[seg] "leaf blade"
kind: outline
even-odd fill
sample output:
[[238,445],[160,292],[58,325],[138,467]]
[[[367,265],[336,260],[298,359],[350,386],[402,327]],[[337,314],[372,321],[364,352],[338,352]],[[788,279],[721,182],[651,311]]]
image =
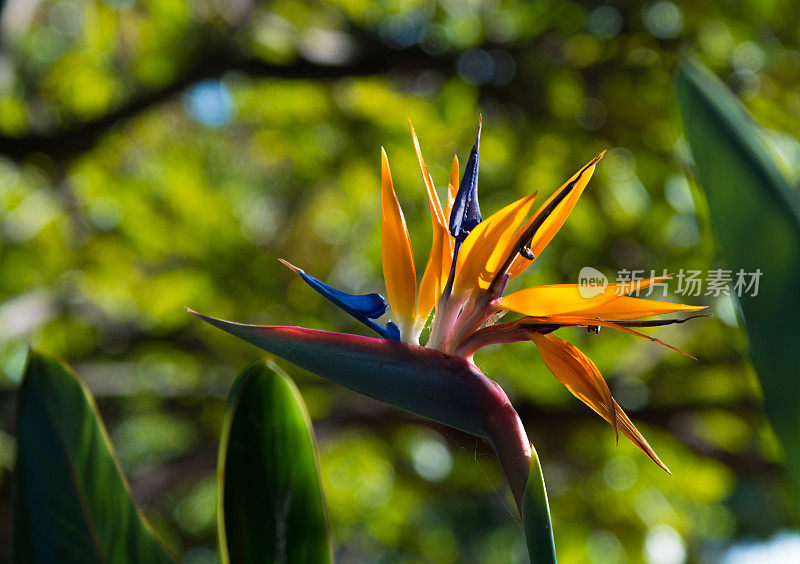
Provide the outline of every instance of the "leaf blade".
[[128,487],[113,453],[107,434],[91,396],[74,375],[56,361],[31,351],[18,399],[18,437],[19,451],[15,471],[13,553],[15,562],[48,562],[63,561],[86,562],[175,562],[167,550],[155,536],[131,499]]
[[310,420],[299,392],[289,377],[274,364],[258,363],[245,370],[231,389],[221,437],[218,476],[218,517],[220,548],[223,562],[262,562],[266,561],[323,564],[333,560],[314,438]]
[[695,162],[697,175],[707,197],[712,222],[725,262],[733,271],[762,272],[758,296],[747,295],[739,301],[748,338],[752,361],[762,383],[766,412],[784,448],[789,478],[793,481],[796,494],[800,497],[800,410],[796,409],[800,398],[800,381],[795,376],[800,357],[795,341],[796,321],[800,316],[800,301],[796,296],[797,281],[800,277],[800,198],[783,175],[760,130],[744,108],[730,91],[708,72],[687,61],[679,70],[676,79],[676,87],[685,129]]
[[523,527],[531,563],[542,564],[556,563],[556,553],[548,500],[540,463],[535,449],[531,444],[531,462],[528,482],[526,486],[523,499],[522,510]]

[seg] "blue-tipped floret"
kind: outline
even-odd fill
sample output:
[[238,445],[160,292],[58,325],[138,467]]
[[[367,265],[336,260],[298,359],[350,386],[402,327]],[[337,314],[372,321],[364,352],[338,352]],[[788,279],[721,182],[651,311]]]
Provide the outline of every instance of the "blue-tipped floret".
[[480,210],[478,198],[479,143],[482,126],[482,115],[479,119],[475,143],[472,149],[452,207],[449,224],[449,231],[455,240],[453,257],[447,282],[444,291],[444,297],[449,296],[452,290],[458,255],[461,245],[469,234],[483,219]]
[[296,273],[312,288],[324,297],[375,331],[386,339],[400,341],[400,332],[398,326],[393,322],[389,321],[385,327],[373,320],[382,316],[388,309],[389,305],[380,293],[354,295],[338,290],[308,274],[286,261],[280,261]]
[[479,121],[475,143],[468,159],[450,215],[449,230],[451,234],[458,242],[462,242],[467,236],[482,220],[478,199],[479,146],[482,123],[482,117]]

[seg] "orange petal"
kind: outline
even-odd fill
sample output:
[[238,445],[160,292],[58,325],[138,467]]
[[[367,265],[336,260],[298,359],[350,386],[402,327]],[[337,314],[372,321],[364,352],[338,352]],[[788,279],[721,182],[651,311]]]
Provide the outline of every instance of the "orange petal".
[[[571,183],[576,182],[574,187],[566,198],[558,204],[533,236],[530,249],[537,258],[559,230],[574,207],[593,174],[596,163],[603,157],[606,151],[603,151],[580,170],[576,173],[549,198],[520,230],[521,234],[535,219],[560,192],[569,189]],[[514,278],[523,272],[532,262],[519,254],[513,262],[508,272],[510,278]]]
[[697,360],[693,356],[659,339],[634,330],[613,321],[600,319],[583,315],[557,315],[555,316],[532,318],[525,318],[526,322],[536,323],[544,325],[587,326],[595,326],[611,328],[642,338],[663,346],[690,358]]
[[706,306],[696,306],[631,297],[621,296],[597,307],[583,312],[588,316],[616,320],[634,320],[656,315],[674,313],[698,311],[706,308]]
[[460,174],[459,169],[459,164],[457,156],[454,156],[451,166],[451,169],[448,186],[448,192],[444,215],[449,225],[450,216],[454,201],[458,191],[459,185],[459,178]]
[[464,241],[459,254],[456,273],[455,288],[461,291],[469,290],[478,287],[484,289],[488,288],[506,258],[517,243],[517,230],[524,221],[538,193],[537,191],[506,206],[485,219],[473,229]]
[[614,403],[618,427],[626,437],[660,467],[668,473],[672,473],[656,454],[645,438],[638,430],[615,400]]
[[409,125],[415,150],[427,193],[432,224],[433,238],[428,260],[421,280],[417,304],[415,324],[415,333],[421,330],[430,313],[444,288],[452,259],[453,251],[453,245],[437,193],[428,169],[420,150],[419,143],[412,124],[409,119]]
[[532,333],[531,338],[536,344],[546,366],[556,378],[566,386],[571,393],[615,427],[615,431],[619,430],[664,470],[669,471],[624,412],[613,399],[607,385],[595,364],[575,346],[551,334]]
[[418,139],[410,119],[409,120],[409,125],[413,143],[427,193],[432,220],[445,227],[448,225],[443,213],[440,202],[427,166],[422,155]]
[[580,292],[580,286],[576,284],[559,284],[527,288],[502,297],[499,302],[500,308],[530,316],[551,316],[570,313],[582,312],[587,309],[598,308],[604,304],[618,298],[613,285],[609,285],[602,293],[590,298],[583,297]]
[[416,302],[416,275],[411,244],[404,216],[394,190],[387,157],[382,147],[381,151],[382,165],[382,205],[381,209],[382,227],[382,249],[383,271],[389,302],[401,332],[401,336],[405,339],[409,336],[412,329]]
[[450,232],[437,233],[438,229],[435,227],[431,249],[420,284],[417,306],[414,332],[419,333],[422,329],[439,297],[442,293],[452,259],[453,250],[451,241],[448,237]]
[[546,316],[579,314],[583,316],[617,319],[637,319],[648,316],[669,313],[696,311],[705,307],[620,296],[621,288],[629,292],[641,290],[667,277],[658,277],[629,283],[611,283],[599,294],[586,298],[581,294],[582,286],[575,284],[565,284],[541,286],[524,289],[501,298],[499,304],[500,308],[530,316]]

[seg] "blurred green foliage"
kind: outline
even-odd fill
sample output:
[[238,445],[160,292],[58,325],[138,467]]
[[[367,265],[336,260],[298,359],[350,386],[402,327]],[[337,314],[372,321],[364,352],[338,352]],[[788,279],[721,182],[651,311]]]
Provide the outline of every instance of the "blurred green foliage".
[[[572,282],[587,264],[612,275],[621,268],[667,271],[716,268],[717,253],[704,200],[692,180],[671,83],[671,67],[682,52],[693,52],[738,92],[766,131],[794,185],[800,174],[800,13],[789,0],[615,2],[554,0],[475,2],[241,2],[6,0],[0,13],[0,328],[0,547],[9,547],[10,474],[14,459],[13,394],[21,375],[28,343],[73,364],[95,394],[136,499],[169,547],[191,564],[215,561],[213,478],[225,397],[238,371],[260,355],[257,350],[195,320],[182,306],[239,321],[288,324],[361,333],[362,327],[325,302],[276,261],[279,256],[348,291],[380,291],[379,145],[385,146],[421,270],[430,240],[427,202],[404,118],[412,118],[436,185],[444,188],[453,153],[465,160],[479,110],[484,116],[481,177],[482,209],[487,213],[536,188],[546,196],[598,151],[610,149],[575,212],[521,284]],[[711,305],[715,318],[659,330],[659,336],[699,358],[696,362],[621,334],[561,331],[599,364],[618,400],[674,473],[668,477],[632,446],[621,441],[547,373],[533,346],[514,345],[479,353],[477,365],[503,385],[520,413],[543,464],[560,562],[652,562],[713,561],[730,545],[744,538],[764,537],[790,525],[774,440],[763,416],[760,394],[729,299],[698,296],[694,303]],[[526,547],[501,471],[487,444],[386,407],[284,364],[301,389],[320,441],[321,466],[337,557],[342,562],[518,562]]]

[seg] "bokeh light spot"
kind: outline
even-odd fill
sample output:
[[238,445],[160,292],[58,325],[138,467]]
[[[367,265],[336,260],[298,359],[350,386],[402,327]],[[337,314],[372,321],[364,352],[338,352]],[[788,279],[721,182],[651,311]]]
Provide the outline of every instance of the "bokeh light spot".
[[494,61],[491,55],[483,49],[475,48],[464,52],[459,58],[457,64],[457,71],[460,77],[469,83],[479,85],[484,84],[490,81],[494,75],[495,69]]
[[222,82],[215,80],[206,80],[199,83],[189,90],[186,96],[184,104],[186,110],[190,117],[201,124],[216,127],[228,124],[233,116],[233,99],[227,87]]
[[635,463],[631,458],[621,456],[610,459],[606,464],[604,470],[604,478],[607,485],[612,489],[618,491],[624,491],[629,489],[636,483],[638,476],[638,469]]
[[645,542],[645,553],[646,561],[650,564],[682,564],[686,559],[686,550],[684,540],[672,527],[665,525],[659,525],[651,529],[647,534]]
[[610,532],[599,530],[591,533],[586,540],[586,550],[588,561],[594,564],[615,564],[624,561],[624,552],[620,541],[617,536]]
[[644,23],[649,32],[660,39],[673,39],[679,35],[683,27],[683,15],[681,11],[674,3],[664,0],[652,4],[644,7]]
[[614,6],[601,6],[592,11],[587,22],[587,29],[596,36],[601,39],[610,39],[618,35],[622,29],[623,23],[623,18],[619,11]]
[[421,477],[429,481],[440,481],[448,476],[452,468],[452,458],[449,451],[446,446],[439,441],[426,436],[416,441],[412,448],[411,456],[414,469]]
[[750,564],[754,563],[769,564],[780,564],[792,562],[800,562],[800,535],[796,532],[784,532],[778,534],[768,541],[762,542],[742,543],[735,545],[729,549],[721,560],[721,564]]

